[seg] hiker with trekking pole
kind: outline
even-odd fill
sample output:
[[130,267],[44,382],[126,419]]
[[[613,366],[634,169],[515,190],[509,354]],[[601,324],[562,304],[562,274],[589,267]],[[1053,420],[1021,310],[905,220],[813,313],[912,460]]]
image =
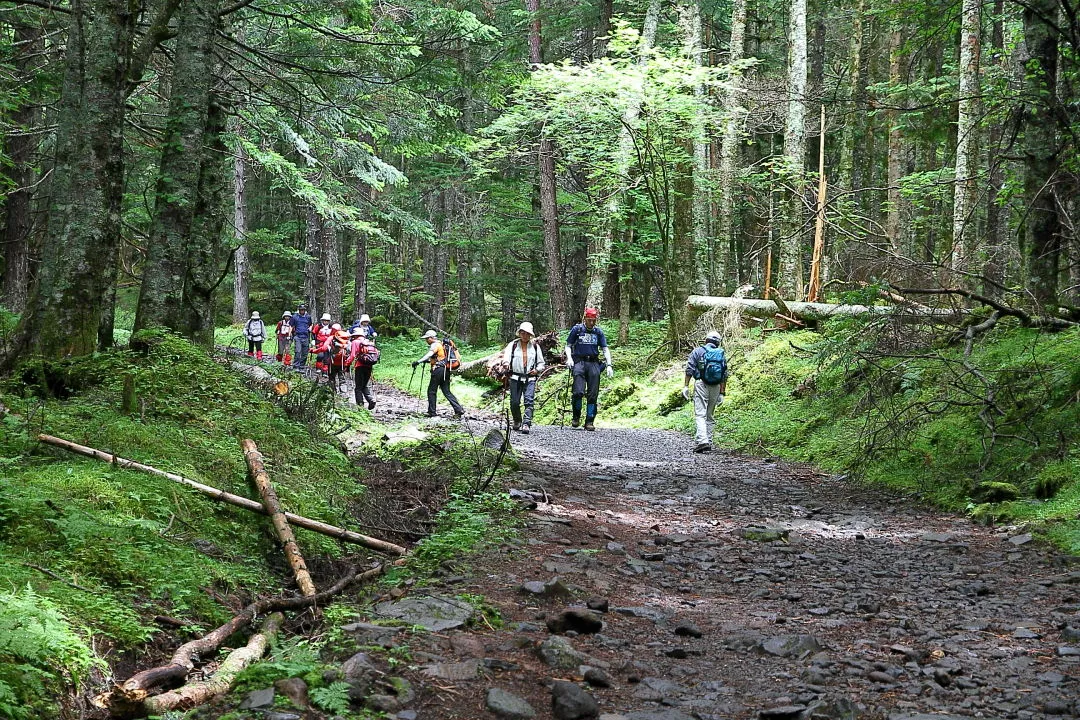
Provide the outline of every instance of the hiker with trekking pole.
[[584,398],[586,407],[584,430],[595,431],[594,423],[597,412],[597,402],[601,372],[606,370],[607,378],[614,376],[610,351],[603,330],[597,326],[598,312],[595,308],[587,308],[584,313],[582,322],[574,326],[570,331],[566,342],[565,351],[566,363],[570,366],[573,378],[572,395],[572,427],[577,428],[581,423],[581,411]]
[[428,352],[420,358],[412,362],[413,369],[426,362],[431,366],[427,394],[428,406],[427,417],[436,417],[437,394],[440,390],[453,409],[456,418],[461,419],[466,412],[450,389],[451,371],[460,364],[460,356],[452,340],[448,337],[440,341],[435,330],[429,330],[420,337],[428,344]]
[[[545,366],[542,350],[534,338],[535,334],[532,324],[526,321],[521,323],[518,330],[518,338],[509,343],[503,351],[502,360],[507,364],[509,371],[510,408],[513,419],[512,429],[529,435],[532,422],[537,381]],[[525,406],[524,418],[521,409],[522,398]]]
[[728,370],[725,353],[721,345],[721,337],[718,331],[712,330],[706,334],[702,346],[695,348],[688,357],[684,377],[684,387],[680,393],[685,400],[691,400],[690,381],[694,378],[693,400],[695,427],[695,453],[710,452],[714,425],[714,411],[716,406],[723,403],[728,375]]

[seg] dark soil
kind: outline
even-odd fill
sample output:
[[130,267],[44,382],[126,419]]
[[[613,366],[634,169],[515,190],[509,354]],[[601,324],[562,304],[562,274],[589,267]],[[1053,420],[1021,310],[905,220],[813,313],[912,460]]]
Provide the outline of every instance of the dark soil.
[[[489,689],[500,688],[528,701],[538,718],[590,717],[587,709],[553,711],[553,681],[570,680],[595,697],[601,717],[647,720],[770,718],[918,718],[924,715],[999,718],[1080,717],[1080,567],[1015,527],[990,528],[805,467],[724,453],[693,455],[691,437],[667,432],[600,428],[597,432],[535,425],[532,434],[511,436],[523,468],[508,483],[539,498],[520,535],[479,557],[448,565],[438,585],[409,593],[481,596],[496,609],[503,623],[476,622],[466,629],[414,635],[406,641],[411,662],[386,671],[408,677],[418,694],[403,704],[400,717],[427,720],[499,717],[484,706]],[[562,634],[586,659],[555,668],[540,658],[539,647],[554,636],[546,622],[587,604],[603,608],[601,631]],[[415,401],[382,387],[376,415],[388,418],[415,411]],[[498,424],[495,416],[473,413],[464,425],[479,437]]]

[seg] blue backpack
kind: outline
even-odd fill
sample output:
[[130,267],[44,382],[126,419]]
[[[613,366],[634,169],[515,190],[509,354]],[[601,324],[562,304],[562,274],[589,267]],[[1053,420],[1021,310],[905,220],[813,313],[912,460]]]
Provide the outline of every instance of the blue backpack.
[[699,372],[701,380],[708,385],[717,385],[725,380],[727,373],[727,367],[725,351],[720,346],[705,345],[705,352],[699,364]]

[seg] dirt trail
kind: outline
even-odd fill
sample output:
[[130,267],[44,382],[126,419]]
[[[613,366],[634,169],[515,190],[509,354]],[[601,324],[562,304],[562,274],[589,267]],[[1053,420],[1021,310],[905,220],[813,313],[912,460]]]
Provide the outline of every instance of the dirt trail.
[[[576,710],[553,709],[552,680],[573,680],[596,699],[601,717],[661,720],[740,718],[915,718],[922,714],[996,718],[1078,717],[1080,708],[1080,570],[1017,528],[987,528],[802,467],[727,454],[692,455],[690,438],[674,432],[604,429],[594,432],[536,425],[531,435],[512,434],[523,467],[510,483],[540,499],[520,537],[470,564],[448,568],[442,586],[424,592],[481,595],[498,608],[506,626],[497,630],[482,625],[411,640],[417,697],[406,703],[401,718],[497,718],[484,701],[493,687],[527,700],[540,718],[573,717]],[[606,608],[599,633],[586,626],[562,635],[584,657],[558,663],[547,621],[578,623],[567,611],[588,603]],[[416,401],[383,387],[376,416],[391,417],[415,412]],[[471,660],[480,672],[464,680],[438,670]],[[493,414],[473,413],[467,423],[478,436],[495,425]]]

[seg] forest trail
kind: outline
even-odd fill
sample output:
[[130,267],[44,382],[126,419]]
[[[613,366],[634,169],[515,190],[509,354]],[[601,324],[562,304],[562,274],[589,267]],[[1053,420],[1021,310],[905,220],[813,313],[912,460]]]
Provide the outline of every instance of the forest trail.
[[[404,706],[402,718],[496,718],[484,701],[493,687],[527,700],[540,718],[588,717],[553,710],[553,696],[567,691],[553,679],[590,680],[601,717],[655,720],[770,718],[907,718],[938,717],[1033,718],[1080,716],[1080,569],[1018,528],[989,528],[803,467],[728,453],[691,454],[692,438],[673,432],[601,428],[596,432],[535,425],[532,434],[511,436],[522,466],[509,483],[538,499],[521,535],[470,563],[447,568],[439,593],[485,597],[506,622],[498,629],[481,625],[410,639],[418,695]],[[575,621],[585,602],[600,608],[603,627],[560,636],[545,625]],[[381,414],[405,413],[416,401],[380,387]],[[473,413],[465,423],[479,438],[498,421],[494,415]],[[475,672],[465,680],[444,670],[471,661]]]

